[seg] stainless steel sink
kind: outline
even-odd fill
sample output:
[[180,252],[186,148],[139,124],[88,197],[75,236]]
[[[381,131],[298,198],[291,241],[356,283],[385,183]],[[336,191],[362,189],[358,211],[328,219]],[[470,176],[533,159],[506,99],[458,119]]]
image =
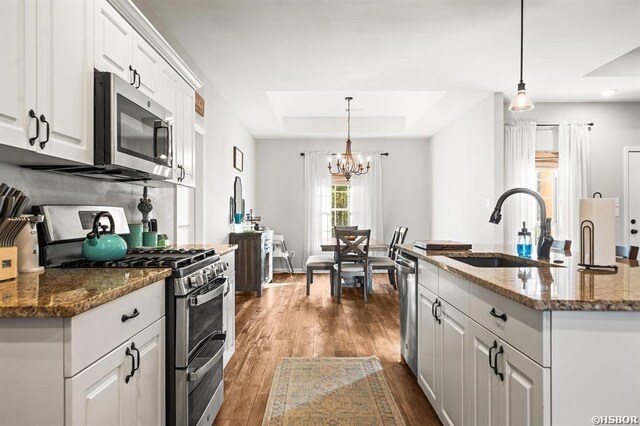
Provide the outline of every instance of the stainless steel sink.
[[497,256],[446,256],[452,259],[475,267],[486,268],[507,268],[530,267],[555,267],[556,265],[541,262],[530,259],[512,258]]

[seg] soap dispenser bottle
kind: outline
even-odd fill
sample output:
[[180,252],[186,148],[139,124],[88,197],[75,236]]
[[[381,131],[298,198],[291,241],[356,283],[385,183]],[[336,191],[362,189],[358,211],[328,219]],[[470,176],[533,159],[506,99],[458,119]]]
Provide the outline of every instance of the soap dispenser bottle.
[[531,233],[526,227],[526,222],[523,222],[523,226],[522,230],[518,233],[518,237],[517,250],[518,256],[525,257],[531,257],[532,253],[532,242]]

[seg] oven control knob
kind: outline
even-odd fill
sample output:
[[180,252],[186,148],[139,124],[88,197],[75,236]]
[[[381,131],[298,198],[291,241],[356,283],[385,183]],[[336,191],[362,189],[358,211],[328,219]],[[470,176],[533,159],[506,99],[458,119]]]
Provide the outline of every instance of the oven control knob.
[[193,275],[189,277],[189,283],[191,287],[197,287],[202,285],[203,284],[202,275],[200,274],[196,275]]

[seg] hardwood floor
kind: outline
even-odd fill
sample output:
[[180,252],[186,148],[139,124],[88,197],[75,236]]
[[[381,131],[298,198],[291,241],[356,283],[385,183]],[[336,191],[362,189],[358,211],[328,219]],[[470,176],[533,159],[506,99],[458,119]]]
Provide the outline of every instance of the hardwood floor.
[[389,285],[387,274],[374,274],[374,292],[366,305],[359,289],[345,288],[341,306],[330,295],[328,274],[317,274],[309,297],[305,295],[305,275],[277,274],[272,285],[263,291],[262,298],[256,298],[254,293],[236,293],[236,352],[224,371],[225,401],[215,421],[214,425],[261,425],[276,364],[283,357],[360,356],[376,355],[381,361],[386,379],[408,425],[440,425],[439,421],[408,367],[400,363],[399,338],[399,313],[397,292]]

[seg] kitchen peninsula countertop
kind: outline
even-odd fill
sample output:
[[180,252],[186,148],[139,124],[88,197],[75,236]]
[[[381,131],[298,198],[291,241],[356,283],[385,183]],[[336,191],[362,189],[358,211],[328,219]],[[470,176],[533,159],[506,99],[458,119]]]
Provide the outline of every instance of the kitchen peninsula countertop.
[[[410,255],[423,260],[510,299],[536,310],[580,310],[603,311],[640,311],[640,268],[637,261],[617,260],[618,271],[615,273],[591,270],[580,273],[579,253],[552,250],[550,261],[531,259],[531,267],[509,268],[493,268],[475,267],[449,258],[450,255],[462,256],[495,255],[506,258],[512,258],[516,256],[515,246],[491,245],[474,246],[472,251],[428,251],[415,247],[411,243],[399,245],[400,250]],[[557,265],[552,261],[563,261]]]
[[31,317],[72,317],[116,299],[120,297],[170,276],[171,268],[80,268],[76,269],[60,268],[47,268],[41,273],[20,273],[16,279],[0,282],[0,317],[26,318]]

